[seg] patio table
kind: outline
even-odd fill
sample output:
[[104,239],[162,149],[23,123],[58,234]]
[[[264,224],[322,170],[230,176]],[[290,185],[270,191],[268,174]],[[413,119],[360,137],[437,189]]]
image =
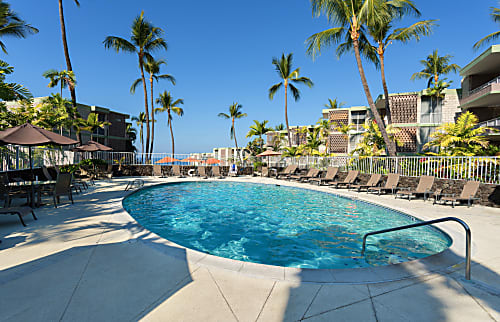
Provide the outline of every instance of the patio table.
[[[55,185],[56,181],[54,180],[49,180],[47,181],[23,181],[9,182],[8,185],[11,188],[15,188],[22,191],[28,191],[30,194],[30,202],[32,208],[41,206],[41,195],[42,187],[50,186],[51,185]],[[35,191],[37,195],[37,200],[35,203]]]

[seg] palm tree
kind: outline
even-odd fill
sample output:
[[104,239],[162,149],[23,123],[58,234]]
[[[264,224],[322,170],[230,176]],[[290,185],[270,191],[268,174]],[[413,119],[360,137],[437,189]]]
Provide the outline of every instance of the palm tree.
[[28,99],[32,97],[32,95],[29,90],[20,84],[13,83],[9,83],[5,82],[7,75],[11,75],[14,71],[14,67],[10,66],[7,62],[0,60],[0,100],[7,101],[17,100]]
[[[500,31],[496,31],[486,36],[474,44],[473,48],[477,50],[478,49],[483,45],[490,42],[497,40],[500,36]],[[490,7],[491,11],[490,15],[493,21],[497,23],[500,23],[500,8],[492,7]]]
[[[14,12],[10,9],[10,5],[2,0],[0,0],[0,38],[5,36],[9,36],[19,38],[25,38],[29,34],[33,34],[38,33],[38,29],[35,28],[28,24],[24,21]],[[8,54],[4,43],[0,40],[0,47],[4,53]]]
[[172,145],[172,158],[175,154],[175,146],[173,130],[172,125],[172,112],[179,116],[183,116],[184,112],[182,108],[178,106],[184,104],[183,99],[179,99],[175,100],[171,95],[170,92],[165,91],[160,94],[159,98],[156,99],[156,103],[162,106],[159,108],[155,109],[155,113],[160,113],[167,112],[167,122],[169,126],[171,135]]
[[279,124],[274,127],[275,132],[276,131],[281,131],[285,129],[285,125],[282,123]]
[[[150,87],[151,109],[151,122],[152,120],[151,129],[151,139],[150,152],[153,153],[154,142],[155,128],[154,98],[153,83],[154,79],[157,83],[161,79],[165,79],[170,81],[174,86],[176,83],[176,79],[171,75],[167,74],[157,75],[160,73],[161,65],[167,65],[166,61],[162,59],[158,60],[147,60],[144,65],[144,69],[149,75]],[[138,84],[142,83],[142,79],[138,77],[134,82],[131,87],[130,91],[133,95]]]
[[85,130],[90,132],[91,134],[91,140],[93,140],[93,136],[95,131],[100,128],[104,128],[106,126],[111,125],[111,123],[107,121],[99,121],[99,114],[97,113],[91,112],[88,116],[88,117],[85,123],[81,128],[81,130]]
[[137,131],[133,126],[132,128],[132,124],[127,124],[126,129],[126,136],[128,139],[126,145],[126,151],[129,152],[134,152],[138,149],[134,146],[134,144],[137,138]]
[[374,25],[388,18],[390,13],[395,11],[400,12],[408,11],[412,4],[409,0],[394,0],[390,1],[380,0],[311,0],[313,14],[318,15],[325,14],[329,21],[339,26],[337,26],[315,34],[307,39],[308,46],[307,53],[314,57],[317,53],[321,51],[322,47],[341,42],[343,38],[348,40],[337,47],[337,54],[339,55],[351,48],[345,45],[351,42],[354,52],[358,70],[366,97],[371,111],[379,128],[386,145],[388,156],[396,156],[396,144],[389,138],[382,119],[374,103],[365,74],[361,59],[361,54],[368,57],[373,56],[373,50],[371,50],[364,45],[364,41],[360,43],[360,38],[366,37],[364,30],[369,26]]
[[[392,12],[387,20],[380,21],[379,23],[369,26],[368,29],[369,33],[374,40],[376,44],[374,47],[378,56],[378,64],[380,67],[382,84],[383,86],[385,101],[385,106],[387,118],[387,124],[391,124],[392,122],[388,89],[385,74],[385,53],[389,45],[396,41],[406,43],[414,39],[414,40],[419,41],[422,36],[427,36],[431,34],[432,28],[435,24],[436,20],[429,20],[419,21],[407,27],[403,28],[392,29],[394,21],[402,18],[401,14],[397,12]],[[420,16],[420,12],[414,7],[410,6],[410,12],[417,16]]]
[[297,147],[285,147],[282,156],[285,157],[297,157],[302,155],[301,149]]
[[[67,67],[67,71],[71,72],[73,71],[71,62],[70,57],[68,46],[66,34],[66,30],[64,14],[63,5],[62,0],[58,0],[59,8],[59,14],[61,29],[61,33],[64,52]],[[76,91],[74,87],[69,84],[68,83],[70,91],[73,105],[76,109],[77,104],[76,99]],[[80,6],[79,0],[73,0],[78,7]],[[74,115],[75,119],[78,115]]]
[[345,102],[340,102],[340,104],[337,100],[337,98],[334,98],[333,100],[329,98],[328,101],[328,103],[324,104],[324,108],[325,107],[328,109],[335,109],[340,108],[344,106],[345,106]]
[[458,72],[461,67],[456,64],[449,64],[451,59],[454,57],[450,55],[440,56],[438,55],[438,51],[439,50],[435,49],[432,54],[427,56],[426,60],[421,60],[420,62],[425,68],[419,72],[414,73],[411,77],[411,80],[419,79],[428,78],[428,82],[427,87],[430,87],[432,82],[437,83],[439,79],[439,76],[448,74],[452,72]]
[[146,121],[146,153],[149,153],[150,141],[150,136],[151,132],[150,127],[150,115],[148,105],[148,96],[144,72],[145,59],[152,61],[153,59],[151,53],[156,50],[163,49],[167,50],[167,45],[164,39],[161,37],[164,32],[161,28],[155,27],[149,22],[144,19],[144,11],[139,16],[134,19],[131,29],[131,37],[130,41],[123,38],[113,36],[109,36],[103,41],[104,45],[106,49],[113,48],[118,52],[123,51],[129,53],[134,53],[138,55],[138,62],[141,75],[141,79],[143,86]]
[[313,83],[308,77],[299,77],[300,68],[293,70],[292,65],[293,54],[291,53],[287,55],[287,56],[283,53],[280,59],[274,57],[271,63],[275,66],[275,70],[283,81],[272,86],[269,90],[269,98],[272,100],[277,91],[283,86],[285,91],[285,117],[287,132],[289,147],[291,147],[291,141],[289,125],[288,119],[287,102],[288,86],[291,91],[295,101],[300,100],[300,91],[293,84],[306,84],[310,89],[313,85]]
[[272,129],[266,126],[269,121],[267,120],[262,121],[264,122],[260,122],[256,120],[254,120],[255,125],[250,126],[250,131],[247,133],[246,137],[248,138],[254,136],[258,136],[260,140],[260,148],[262,151],[263,145],[262,135],[266,134],[268,132],[272,131]]
[[43,77],[48,78],[50,81],[48,85],[49,89],[60,85],[60,95],[62,96],[63,87],[64,88],[68,87],[73,89],[76,85],[76,80],[75,75],[73,71],[63,70],[59,71],[51,69],[43,73]]
[[327,119],[320,118],[316,124],[318,125],[320,138],[325,143],[326,151],[330,150],[329,149],[329,140],[328,138],[330,133],[331,125],[331,121]]
[[143,131],[144,125],[146,122],[145,112],[140,112],[138,116],[139,117],[132,117],[131,120],[136,122],[136,124],[139,128],[139,136],[141,143],[141,153],[144,153],[144,133]]
[[237,140],[235,130],[235,120],[238,119],[248,116],[247,115],[246,113],[242,113],[242,105],[237,103],[238,102],[234,102],[233,104],[229,106],[229,114],[223,113],[219,113],[218,116],[227,119],[231,119],[230,139],[234,138],[236,149],[236,153],[239,159]]

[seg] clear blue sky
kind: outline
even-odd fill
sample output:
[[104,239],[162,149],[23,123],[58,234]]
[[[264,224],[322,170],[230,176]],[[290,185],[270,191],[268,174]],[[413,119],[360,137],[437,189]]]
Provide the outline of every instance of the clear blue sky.
[[[70,53],[78,82],[77,93],[79,101],[86,104],[104,106],[135,116],[144,109],[141,91],[131,96],[129,89],[132,81],[139,76],[136,56],[105,50],[102,42],[107,35],[129,37],[131,21],[143,10],[147,19],[157,26],[164,29],[169,48],[166,53],[158,53],[157,57],[167,59],[169,65],[163,71],[174,75],[177,79],[177,87],[165,82],[158,84],[155,91],[170,90],[174,96],[185,100],[185,114],[183,118],[174,117],[174,131],[176,139],[176,153],[209,152],[214,147],[234,145],[229,138],[230,122],[217,117],[218,112],[225,112],[233,101],[239,102],[249,117],[237,122],[238,144],[246,145],[245,135],[253,120],[269,120],[271,125],[284,122],[284,95],[277,95],[273,101],[268,100],[268,88],[279,80],[271,64],[272,57],[291,52],[295,55],[294,65],[301,68],[301,74],[310,78],[316,83],[312,89],[302,88],[302,99],[296,103],[289,99],[289,117],[291,125],[314,124],[320,117],[323,104],[335,97],[349,105],[367,105],[353,57],[349,56],[337,60],[331,48],[314,61],[305,55],[305,41],[307,37],[328,27],[326,18],[312,18],[309,0],[196,1],[123,0],[119,1],[81,0],[81,7],[77,8],[72,0],[64,0]],[[388,50],[386,57],[389,92],[404,92],[424,89],[426,81],[409,81],[411,74],[421,69],[419,62],[436,48],[443,54],[454,55],[453,62],[463,66],[480,53],[472,50],[473,43],[499,28],[489,19],[489,7],[498,5],[497,1],[483,0],[472,3],[464,0],[452,1],[415,1],[422,14],[422,19],[440,19],[433,35],[410,45],[393,44]],[[9,54],[0,57],[15,67],[15,73],[9,80],[25,84],[36,97],[48,95],[53,91],[47,87],[47,80],[40,75],[49,68],[66,69],[61,42],[57,1],[14,0],[10,2],[13,8],[24,19],[41,30],[39,34],[21,40],[4,38]],[[158,129],[155,152],[170,152],[170,136],[163,116],[156,125]],[[365,64],[373,97],[381,93],[379,73],[370,64]],[[450,75],[455,87],[459,87],[460,79],[458,75]],[[415,20],[407,19],[402,25],[410,25]]]

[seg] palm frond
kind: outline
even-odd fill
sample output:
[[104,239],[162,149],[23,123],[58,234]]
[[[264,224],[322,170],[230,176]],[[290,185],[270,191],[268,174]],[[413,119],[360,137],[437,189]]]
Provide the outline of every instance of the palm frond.
[[284,83],[280,83],[273,85],[269,90],[269,99],[272,100],[274,96],[281,87],[283,84]]
[[306,53],[314,59],[318,55],[320,54],[323,47],[328,47],[339,42],[341,39],[345,31],[345,27],[335,27],[337,28],[332,28],[316,33],[309,37],[306,41],[306,47],[307,45]]
[[135,93],[136,89],[139,84],[142,84],[142,78],[139,78],[135,80],[132,84],[130,89],[130,93],[133,94]]
[[292,96],[293,96],[295,101],[298,101],[300,98],[300,92],[293,84],[289,84],[290,91],[292,92]]

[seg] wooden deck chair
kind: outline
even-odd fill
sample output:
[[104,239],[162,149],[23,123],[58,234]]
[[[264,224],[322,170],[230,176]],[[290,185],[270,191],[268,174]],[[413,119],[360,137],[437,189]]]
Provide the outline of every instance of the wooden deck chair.
[[353,184],[354,184],[356,180],[357,180],[359,175],[359,171],[357,170],[349,170],[349,171],[344,181],[335,181],[330,183],[330,185],[336,188],[346,187],[348,188]]
[[363,184],[351,185],[350,188],[358,191],[359,192],[362,190],[366,190],[369,188],[378,186],[379,182],[380,183],[382,176],[381,174],[372,174],[369,180],[366,184]]
[[223,179],[224,177],[221,172],[220,167],[221,166],[213,166],[212,169],[212,175],[215,177],[219,179]]
[[376,193],[379,195],[382,193],[390,192],[393,194],[397,191],[399,183],[400,177],[399,173],[397,174],[391,173],[387,175],[387,179],[385,185],[381,187],[371,187],[367,188],[367,192],[370,193]]
[[413,197],[421,196],[422,194],[425,202],[432,192],[432,187],[434,183],[435,177],[433,176],[421,176],[418,184],[416,189],[408,188],[400,188],[396,194],[394,198],[401,197],[407,197],[410,202]]
[[287,178],[287,179],[294,180],[301,182],[306,181],[312,178],[314,178],[318,176],[320,172],[320,170],[315,168],[312,168],[308,170],[308,172],[304,175],[292,175]]
[[322,177],[316,178],[312,178],[307,181],[310,183],[318,183],[318,185],[322,185],[324,183],[328,183],[334,181],[338,174],[339,167],[328,167],[325,177],[321,178]]
[[206,172],[207,167],[205,166],[198,166],[197,169],[198,176],[199,176],[204,179],[208,179],[207,170]]
[[18,215],[19,218],[23,226],[26,227],[26,225],[22,217],[30,214],[33,216],[34,220],[38,220],[32,208],[30,207],[6,207],[4,208],[0,208],[0,214],[5,214]]
[[173,176],[177,176],[179,178],[184,178],[186,177],[182,174],[180,165],[172,165],[172,172]]
[[474,200],[481,200],[475,197],[478,191],[480,186],[480,182],[476,181],[467,181],[462,190],[460,196],[455,196],[455,194],[438,194],[435,198],[434,203],[441,203],[446,204],[446,202],[451,202],[452,207],[454,208],[457,202],[467,202],[468,207],[470,207]]

